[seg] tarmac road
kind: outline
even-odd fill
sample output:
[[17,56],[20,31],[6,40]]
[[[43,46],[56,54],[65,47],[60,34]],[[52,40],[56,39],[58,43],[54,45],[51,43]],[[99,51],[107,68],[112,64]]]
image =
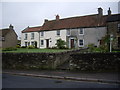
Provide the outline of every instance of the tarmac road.
[[119,88],[119,85],[117,84],[108,83],[92,82],[76,81],[64,80],[57,79],[45,78],[38,77],[26,76],[13,75],[9,74],[3,74],[2,79],[3,83],[2,81],[2,88]]

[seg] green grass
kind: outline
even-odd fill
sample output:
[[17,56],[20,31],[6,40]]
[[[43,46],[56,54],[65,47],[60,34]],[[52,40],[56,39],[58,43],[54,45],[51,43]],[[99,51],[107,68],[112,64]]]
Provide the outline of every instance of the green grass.
[[21,48],[17,48],[17,50],[9,51],[1,51],[4,53],[50,53],[63,52],[68,50],[62,49],[33,49]]

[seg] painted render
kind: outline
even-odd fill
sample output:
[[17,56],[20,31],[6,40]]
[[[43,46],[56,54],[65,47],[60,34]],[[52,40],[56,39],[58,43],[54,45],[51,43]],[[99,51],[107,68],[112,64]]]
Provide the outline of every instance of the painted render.
[[[54,45],[58,42],[56,41],[61,38],[62,40],[66,41],[66,30],[60,30],[60,35],[57,35],[57,30],[52,30],[54,31],[41,31],[40,34],[40,48],[47,48],[47,44],[46,46],[47,42],[46,40],[49,40],[49,47],[53,47],[57,45]],[[41,45],[41,40],[44,40],[44,45]],[[41,32],[44,32],[44,36],[41,36]]]
[[[22,33],[21,36],[21,46],[25,46],[25,42],[27,42],[28,43],[29,41],[29,45],[32,45],[32,42],[35,42],[36,40],[38,49],[39,47],[39,32],[28,32],[26,33]],[[34,33],[34,39],[31,39],[31,33]],[[25,34],[27,34],[27,39],[25,39]],[[28,46],[28,45],[27,44],[27,46]]]

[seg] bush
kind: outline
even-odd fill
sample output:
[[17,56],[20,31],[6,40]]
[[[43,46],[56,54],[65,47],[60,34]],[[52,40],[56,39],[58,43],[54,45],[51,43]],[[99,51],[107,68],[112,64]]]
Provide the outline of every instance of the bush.
[[4,48],[3,51],[14,51],[18,49],[14,47],[10,47],[8,48]]
[[31,45],[26,48],[30,49],[34,49],[35,47]]
[[21,46],[20,45],[16,45],[16,48],[21,48]]
[[65,48],[66,42],[64,40],[60,39],[58,39],[56,44],[58,49],[65,49],[66,47]]

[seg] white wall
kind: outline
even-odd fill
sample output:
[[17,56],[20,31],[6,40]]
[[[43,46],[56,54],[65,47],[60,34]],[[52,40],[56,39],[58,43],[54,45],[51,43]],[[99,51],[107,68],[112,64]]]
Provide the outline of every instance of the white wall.
[[[30,42],[30,46],[31,44],[31,42],[36,41],[37,41],[37,46],[39,49],[39,32],[29,32],[25,33],[21,33],[21,46],[25,46],[25,42]],[[31,39],[31,33],[34,33],[34,39]],[[23,40],[25,39],[25,34],[27,34],[27,40]]]
[[[65,41],[66,41],[66,30],[60,30],[60,36],[57,36],[56,32],[57,34],[57,30],[52,30],[54,31],[44,31],[44,36],[41,36],[41,31],[40,34],[40,48],[46,48],[46,39],[49,39],[49,47],[53,47],[57,45],[55,45],[58,38],[59,40],[60,38]],[[42,47],[41,44],[41,40],[44,40],[44,45]]]

